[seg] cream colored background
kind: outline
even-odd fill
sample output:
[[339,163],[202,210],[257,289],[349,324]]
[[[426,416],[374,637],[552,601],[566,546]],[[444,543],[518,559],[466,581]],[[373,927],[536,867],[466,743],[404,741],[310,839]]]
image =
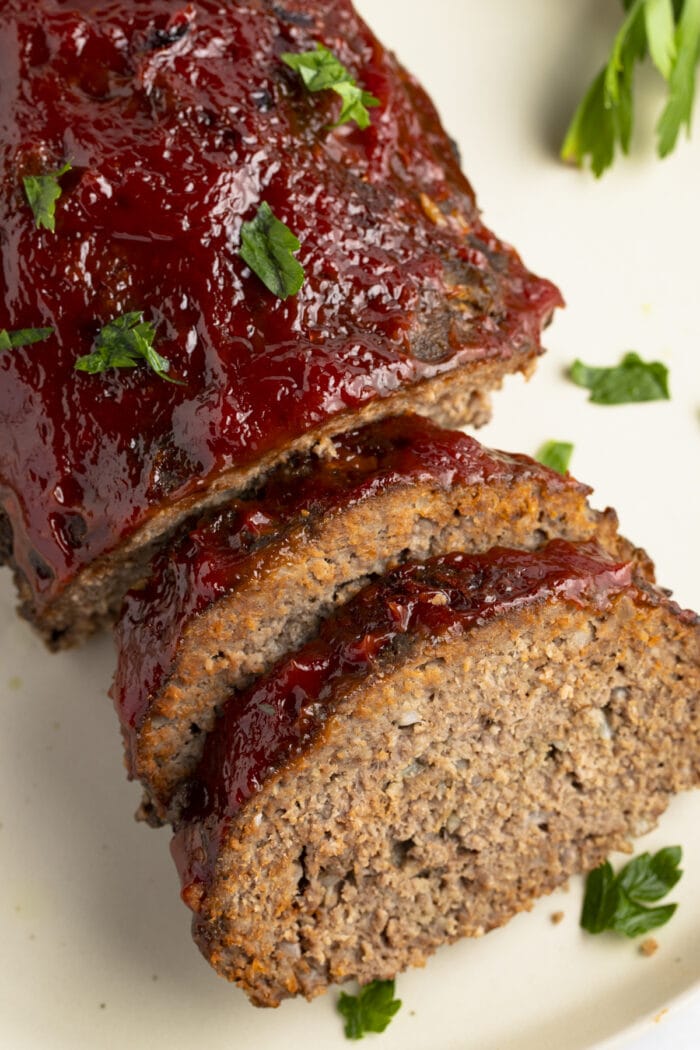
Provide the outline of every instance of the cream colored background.
[[[532,452],[548,437],[576,441],[572,471],[596,487],[596,505],[616,504],[624,531],[653,552],[661,579],[683,603],[700,606],[700,576],[696,546],[700,530],[700,397],[698,280],[700,133],[663,164],[651,157],[651,116],[641,118],[634,154],[600,182],[559,165],[555,150],[569,114],[603,56],[618,15],[614,0],[358,0],[364,15],[425,83],[437,101],[447,127],[460,142],[465,166],[489,224],[516,244],[530,265],[559,282],[569,304],[547,334],[548,353],[528,388],[515,379],[496,401],[496,420],[481,436],[502,448]],[[8,573],[1,573],[0,589],[0,1047],[15,1050],[192,1050],[348,1047],[333,1007],[335,993],[310,1005],[292,1002],[273,1012],[253,1011],[243,996],[213,976],[192,945],[165,834],[154,832],[131,821],[139,792],[124,781],[116,719],[105,696],[113,663],[109,639],[97,640],[82,651],[50,657],[13,613]],[[424,971],[408,973],[397,982],[404,1007],[386,1034],[365,1044],[389,1050],[577,1050],[597,1046],[638,1020],[646,1031],[628,1032],[631,1050],[689,1050],[698,1046],[700,999],[647,1028],[646,1022],[700,979],[700,796],[678,800],[657,832],[643,841],[644,848],[681,841],[686,851],[686,875],[674,895],[682,904],[676,919],[658,935],[660,951],[643,960],[631,944],[585,938],[577,929],[580,884],[482,941],[442,950]],[[590,363],[612,364],[629,348],[671,366],[672,402],[601,409],[586,402],[586,393],[563,380],[562,369],[578,355]],[[652,78],[645,78],[640,94],[652,113],[658,101]],[[555,928],[548,917],[561,908],[566,920]]]

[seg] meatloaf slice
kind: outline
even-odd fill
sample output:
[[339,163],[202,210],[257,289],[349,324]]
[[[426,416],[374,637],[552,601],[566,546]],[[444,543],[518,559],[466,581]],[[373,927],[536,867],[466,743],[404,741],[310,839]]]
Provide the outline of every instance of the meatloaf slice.
[[[234,688],[242,687],[312,635],[322,619],[374,575],[409,556],[420,558],[457,549],[482,550],[498,543],[527,548],[537,547],[553,537],[583,540],[595,537],[618,558],[628,558],[634,550],[618,536],[615,512],[597,513],[587,505],[589,489],[526,458],[488,450],[463,433],[442,430],[421,417],[397,417],[354,430],[329,441],[320,453],[298,457],[272,474],[254,500],[238,501],[205,518],[155,559],[146,585],[128,593],[116,631],[118,662],[114,695],[124,732],[129,770],[147,788],[143,815],[154,822],[164,818],[174,786],[195,769],[206,733],[214,723],[217,708]],[[644,572],[652,571],[642,552],[636,552]]]
[[199,947],[219,973],[241,985],[257,1005],[274,1005],[295,993],[313,997],[334,981],[389,978],[408,965],[420,965],[440,944],[493,929],[577,872],[586,870],[654,825],[672,793],[700,782],[700,630],[698,620],[647,585],[634,585],[630,565],[611,562],[596,546],[555,541],[535,553],[499,548],[477,555],[454,554],[399,568],[364,590],[323,625],[317,638],[283,661],[246,693],[232,698],[207,742],[201,766],[182,796],[173,849]]
[[[488,394],[510,372],[530,373],[540,351],[540,330],[562,298],[553,286],[530,273],[515,252],[485,228],[448,136],[426,94],[364,24],[347,0],[242,0],[238,2],[163,0],[100,4],[87,0],[4,0],[0,7],[0,222],[3,262],[0,272],[0,325],[10,331],[47,328],[44,341],[0,353],[0,504],[24,611],[55,647],[75,641],[113,614],[150,553],[192,509],[234,495],[292,453],[304,452],[321,437],[388,414],[420,410],[445,423],[480,423],[488,416]],[[254,223],[264,203],[302,244],[294,257],[306,273],[299,293],[278,298],[240,256],[243,223]],[[377,102],[364,129],[352,121],[337,125],[341,101],[333,91],[310,92],[281,56],[314,50],[322,43]],[[51,231],[38,229],[22,180],[39,178],[60,189]],[[166,377],[138,358],[134,368],[107,366],[148,350],[126,326],[140,316],[156,330],[154,351],[165,359]],[[75,371],[76,361],[92,353],[104,372]],[[255,234],[272,253],[263,221]],[[295,265],[289,252],[270,266]]]

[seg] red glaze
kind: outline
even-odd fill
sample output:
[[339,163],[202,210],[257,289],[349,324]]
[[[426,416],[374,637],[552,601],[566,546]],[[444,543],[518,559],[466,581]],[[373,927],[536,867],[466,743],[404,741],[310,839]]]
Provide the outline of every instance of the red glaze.
[[230,819],[276,769],[307,748],[347,689],[391,658],[392,647],[400,635],[437,638],[449,632],[464,633],[514,609],[549,599],[605,608],[612,596],[627,588],[637,597],[630,564],[613,564],[595,543],[573,544],[557,539],[535,553],[497,547],[477,556],[455,553],[400,567],[376,583],[371,584],[322,625],[318,638],[284,660],[246,692],[232,697],[207,741],[196,779],[190,787],[183,825],[173,840],[173,854],[182,878],[184,900],[193,905],[198,901],[199,891],[213,876],[216,858]]
[[[538,345],[541,324],[561,298],[552,285],[527,273],[519,258],[481,225],[470,190],[429,99],[357,17],[349,3],[175,0],[3,0],[0,11],[0,227],[3,241],[0,295],[2,328],[53,326],[56,334],[45,342],[0,355],[0,498],[14,529],[14,554],[41,611],[81,570],[142,526],[158,508],[195,495],[227,469],[247,465],[341,413],[474,359],[504,356]],[[262,199],[299,236],[307,280],[299,296],[278,301],[238,257],[241,223],[253,217]],[[132,309],[158,324],[156,346],[183,385],[165,383],[144,366],[92,376],[74,371],[75,359],[89,352],[102,325]],[[340,102],[332,91],[309,95],[278,55],[310,48],[317,40],[326,44],[381,102],[367,131],[348,125],[330,130]],[[56,207],[56,234],[37,230],[22,190],[22,176],[56,171],[67,159],[73,164]],[[468,286],[468,308],[446,312],[456,282]]]
[[237,500],[201,518],[196,527],[154,558],[147,585],[128,592],[116,631],[118,666],[113,693],[130,752],[150,700],[170,675],[186,623],[220,597],[229,595],[242,583],[260,574],[270,542],[280,542],[304,521],[311,524],[321,515],[346,509],[390,487],[426,481],[446,490],[456,485],[482,485],[498,479],[541,477],[550,490],[566,487],[589,491],[571,478],[565,478],[526,457],[491,451],[460,431],[443,430],[422,417],[408,415],[385,419],[333,438],[335,458],[298,457],[273,473],[253,500]]

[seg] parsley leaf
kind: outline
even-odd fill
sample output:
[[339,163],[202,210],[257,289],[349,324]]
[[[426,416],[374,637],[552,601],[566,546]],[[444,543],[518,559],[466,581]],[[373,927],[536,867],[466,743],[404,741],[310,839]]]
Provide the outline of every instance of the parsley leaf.
[[109,322],[98,334],[93,352],[78,358],[74,365],[75,369],[93,374],[100,373],[111,368],[133,368],[143,361],[161,378],[169,382],[185,385],[166,374],[170,367],[170,362],[155,351],[152,346],[155,336],[155,328],[151,323],[143,321],[143,311],[133,311],[122,315]]
[[301,53],[285,52],[280,56],[282,61],[293,70],[299,73],[308,91],[313,92],[334,88],[338,83],[354,81],[349,72],[332,52],[319,43],[316,43],[316,50]]
[[700,0],[686,0],[675,34],[675,59],[667,79],[669,84],[669,99],[657,125],[658,144],[658,152],[661,157],[668,155],[674,148],[681,128],[684,124],[689,134],[695,91],[695,69],[700,57]]
[[671,0],[648,0],[645,6],[645,26],[650,56],[654,64],[663,77],[668,80],[671,74],[676,57],[675,28],[674,12]]
[[303,267],[292,255],[301,248],[299,240],[285,224],[276,218],[269,205],[263,200],[254,219],[242,224],[240,255],[271,292],[281,299],[297,294],[304,282],[305,274]]
[[682,856],[681,846],[664,848],[651,857],[647,852],[629,862],[620,873],[618,877],[622,889],[631,897],[639,901],[654,902],[665,896],[680,880],[683,872],[678,869]]
[[545,443],[540,447],[535,457],[537,461],[550,468],[562,474],[567,472],[573,451],[574,445],[568,442],[559,442],[551,440]]
[[581,927],[591,933],[596,934],[612,927],[617,902],[614,889],[615,883],[615,878],[610,861],[606,861],[588,874],[586,879],[585,892],[580,921]]
[[635,352],[629,352],[623,358],[620,364],[614,367],[604,368],[590,367],[577,360],[571,366],[569,374],[571,379],[579,385],[588,388],[591,392],[589,400],[594,403],[607,405],[670,399],[668,384],[668,368],[660,362],[644,362]]
[[617,134],[617,118],[614,110],[606,104],[605,93],[605,70],[598,74],[589,88],[574,116],[561,149],[562,160],[574,162],[581,165],[588,154],[591,159],[591,167],[597,178],[613,163]]
[[394,999],[395,984],[394,980],[375,980],[360,989],[358,995],[354,996],[341,992],[337,1005],[338,1010],[346,1018],[344,1029],[347,1039],[360,1040],[368,1032],[383,1032],[402,1005],[401,1000]]
[[46,328],[34,328],[17,330],[8,332],[6,329],[0,329],[0,351],[22,347],[48,339],[53,333],[53,328],[48,327]]
[[335,85],[333,89],[339,94],[343,101],[339,117],[333,126],[337,127],[349,121],[354,120],[360,129],[365,129],[371,122],[367,109],[380,105],[379,100],[353,83],[344,81]]
[[614,40],[608,63],[594,80],[575,113],[562,146],[561,157],[581,165],[588,156],[594,174],[599,177],[613,162],[617,145],[627,154],[629,148],[633,124],[633,85],[635,65],[649,55],[656,68],[668,83],[669,97],[657,126],[657,151],[662,158],[675,147],[681,127],[685,124],[689,132],[695,91],[695,70],[700,58],[700,0],[625,0],[626,17]]
[[360,129],[365,129],[371,123],[368,109],[381,105],[380,101],[370,93],[360,88],[349,72],[340,62],[335,55],[321,44],[317,42],[315,51],[296,53],[285,52],[281,56],[282,61],[300,75],[308,91],[315,92],[330,89],[339,94],[343,101],[340,115],[334,127],[354,120]]
[[645,853],[629,862],[615,876],[610,863],[606,861],[588,874],[580,924],[588,932],[595,934],[611,930],[633,938],[663,925],[674,915],[677,905],[671,904],[650,908],[645,904],[658,901],[674,887],[683,874],[678,866],[681,862],[682,852],[680,847],[668,847],[652,855]]
[[55,233],[55,206],[62,193],[59,179],[73,168],[69,162],[56,172],[38,176],[27,176],[22,179],[26,197],[34,215],[36,228],[43,228]]

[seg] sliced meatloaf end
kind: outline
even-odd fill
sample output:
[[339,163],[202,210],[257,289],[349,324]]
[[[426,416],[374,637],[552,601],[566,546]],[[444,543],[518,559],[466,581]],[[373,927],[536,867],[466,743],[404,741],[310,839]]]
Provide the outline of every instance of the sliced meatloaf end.
[[[305,0],[300,20],[290,22],[284,7],[273,3],[187,4],[150,0],[129,4],[89,4],[81,0],[5,0],[0,6],[0,68],[7,71],[0,101],[0,221],[5,265],[0,270],[1,325],[14,332],[46,326],[45,341],[3,353],[0,362],[0,509],[10,523],[12,543],[9,559],[20,589],[21,609],[54,648],[74,643],[113,615],[152,552],[191,511],[234,495],[290,455],[307,451],[320,438],[388,414],[420,410],[442,422],[479,424],[488,417],[488,397],[507,373],[530,373],[541,350],[541,331],[562,299],[553,285],[529,272],[515,251],[484,227],[472,192],[431,101],[357,15],[349,0]],[[333,91],[310,92],[281,56],[314,49],[323,43],[378,102],[367,128],[337,123],[339,100]],[[254,273],[241,254],[244,224],[263,222],[264,206],[297,237],[304,280],[299,292],[266,286],[264,268]],[[45,238],[22,191],[23,179],[62,171],[55,212],[55,237]],[[125,366],[113,346],[131,347],[136,323],[145,323],[165,367]]]
[[[113,693],[125,736],[129,773],[143,782],[147,793],[142,815],[154,823],[164,819],[174,787],[196,767],[206,734],[215,722],[217,708],[233,689],[244,687],[286,653],[311,637],[324,617],[363,586],[369,577],[408,557],[422,558],[452,550],[482,550],[495,544],[534,548],[555,537],[577,540],[595,538],[618,558],[627,558],[633,549],[618,535],[615,513],[592,511],[586,500],[589,489],[526,458],[488,450],[466,434],[443,430],[423,418],[402,416],[348,432],[325,444],[319,454],[298,457],[272,475],[254,500],[239,501],[207,517],[154,559],[147,584],[128,593],[116,631],[118,666]],[[639,571],[651,573],[650,562],[637,551]]]
[[279,663],[269,675],[229,702],[207,745],[196,776],[184,791],[172,847],[199,947],[219,973],[239,984],[257,1005],[272,1006],[297,993],[312,998],[334,981],[388,979],[409,965],[420,965],[440,945],[499,926],[577,872],[588,870],[653,826],[673,793],[700,783],[700,627],[694,614],[681,611],[650,586],[634,586],[629,565],[614,564],[594,546],[555,541],[536,553],[497,549],[481,555],[453,555],[400,568],[365,589],[323,626],[317,638]]

